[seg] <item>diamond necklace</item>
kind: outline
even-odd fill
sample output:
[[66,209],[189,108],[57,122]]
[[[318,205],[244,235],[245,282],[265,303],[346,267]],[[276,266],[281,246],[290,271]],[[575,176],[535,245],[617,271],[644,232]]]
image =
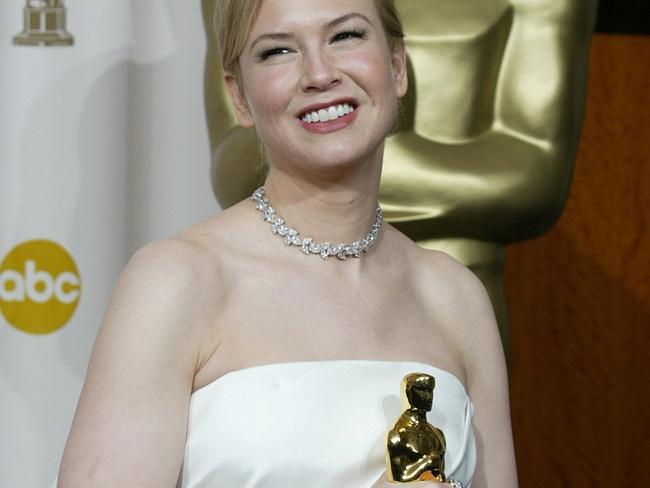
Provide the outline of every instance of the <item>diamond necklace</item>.
[[283,238],[286,245],[300,247],[303,253],[307,255],[314,254],[319,254],[324,261],[334,256],[343,261],[349,257],[359,258],[362,253],[367,253],[374,244],[376,240],[383,220],[381,208],[377,206],[375,220],[369,233],[363,238],[350,244],[344,243],[334,246],[330,242],[316,243],[311,237],[301,238],[298,231],[287,226],[284,219],[277,215],[276,211],[270,206],[268,200],[265,196],[265,188],[260,186],[251,197],[260,213],[262,220],[271,224],[273,233]]

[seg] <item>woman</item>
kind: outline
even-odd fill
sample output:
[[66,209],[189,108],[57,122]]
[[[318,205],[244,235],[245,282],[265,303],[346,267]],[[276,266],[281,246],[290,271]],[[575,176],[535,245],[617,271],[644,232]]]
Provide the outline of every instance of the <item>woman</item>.
[[447,435],[447,474],[472,487],[516,487],[516,479],[503,354],[489,300],[476,277],[446,255],[420,249],[392,227],[381,223],[377,200],[384,141],[396,121],[398,100],[408,89],[400,23],[390,0],[221,0],[217,20],[228,91],[241,126],[255,127],[270,164],[265,187],[254,196],[167,241],[151,244],[135,254],[120,279],[99,333],[61,466],[59,484],[62,488],[106,486],[133,487],[212,487],[386,487],[383,435],[400,413],[397,398],[401,376],[416,370],[435,376],[434,410],[428,418]]

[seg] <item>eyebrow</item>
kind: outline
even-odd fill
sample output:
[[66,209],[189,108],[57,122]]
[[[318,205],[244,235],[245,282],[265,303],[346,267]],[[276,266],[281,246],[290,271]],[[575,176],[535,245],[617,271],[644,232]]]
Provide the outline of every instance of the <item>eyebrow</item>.
[[[293,38],[295,35],[288,33],[277,32],[279,33],[266,33],[259,36],[255,39],[251,45],[249,50],[252,51],[255,45],[261,41],[266,39],[277,40],[285,40]],[[327,23],[326,28],[330,29],[339,25],[353,18],[357,17],[365,20],[368,24],[372,24],[368,18],[364,15],[360,13],[353,12],[342,16],[335,19]]]

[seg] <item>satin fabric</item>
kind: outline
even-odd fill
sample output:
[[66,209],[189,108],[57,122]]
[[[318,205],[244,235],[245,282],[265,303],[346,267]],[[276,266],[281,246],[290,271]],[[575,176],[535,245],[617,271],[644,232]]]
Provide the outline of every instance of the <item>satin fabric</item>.
[[472,428],[473,406],[460,380],[444,370],[419,362],[336,360],[271,364],[232,371],[195,392],[191,397],[186,447],[180,487],[185,488],[369,488],[385,473],[385,434],[401,413],[400,394],[401,380],[407,373],[420,372],[431,374],[436,380],[433,409],[428,415],[429,422],[443,430],[447,439],[446,472],[469,488],[476,463],[476,444]]

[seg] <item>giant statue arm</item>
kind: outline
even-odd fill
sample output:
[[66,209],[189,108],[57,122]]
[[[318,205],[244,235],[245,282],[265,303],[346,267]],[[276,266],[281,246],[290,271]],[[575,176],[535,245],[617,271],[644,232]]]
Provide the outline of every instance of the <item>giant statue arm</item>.
[[597,0],[511,0],[514,10],[515,20],[503,70],[499,91],[498,117],[506,129],[526,140],[536,140],[539,146],[543,148],[549,145],[563,145],[567,140],[570,146],[575,146],[583,120],[589,43],[593,31],[597,8]]
[[[570,182],[583,115],[588,48],[597,6],[596,0],[512,0],[485,32],[467,34],[467,40],[447,34],[436,36],[436,29],[423,25],[422,13],[424,2],[402,0],[401,5],[407,30],[412,26],[415,36],[407,41],[415,85],[411,100],[405,100],[407,114],[412,111],[412,117],[387,144],[381,192],[382,205],[389,220],[408,223],[413,234],[428,238],[458,236],[502,243],[528,238],[543,232],[554,222],[562,209]],[[430,11],[445,5],[445,0],[435,0]],[[499,0],[481,0],[497,4]]]

